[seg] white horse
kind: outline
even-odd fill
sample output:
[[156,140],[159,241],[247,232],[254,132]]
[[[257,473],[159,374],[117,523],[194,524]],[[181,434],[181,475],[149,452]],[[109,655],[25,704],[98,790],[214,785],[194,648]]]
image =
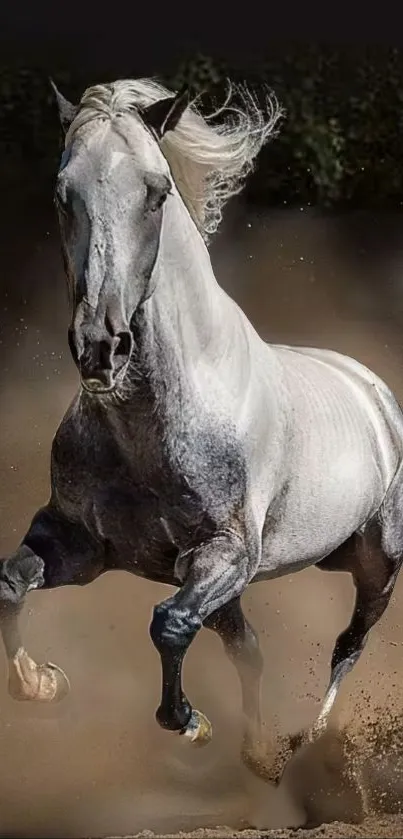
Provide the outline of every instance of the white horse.
[[255,772],[276,780],[283,766],[273,758],[262,761],[259,696],[262,664],[257,638],[244,617],[239,600],[248,585],[311,566],[351,572],[356,586],[356,603],[350,625],[337,639],[332,657],[330,682],[320,714],[307,736],[311,739],[323,730],[341,682],[360,656],[368,634],[387,606],[403,558],[403,416],[393,394],[379,378],[356,361],[328,350],[275,346],[263,342],[241,310],[216,282],[205,241],[217,228],[226,199],[239,190],[260,148],[273,132],[280,112],[270,100],[265,114],[245,90],[241,91],[242,107],[224,109],[221,122],[210,125],[184,95],[174,95],[150,80],[117,82],[88,88],[77,108],[56,91],[66,145],[57,179],[56,195],[71,304],[70,346],[82,384],[56,435],[52,449],[50,502],[38,512],[17,551],[2,563],[0,571],[1,628],[10,665],[12,695],[46,701],[61,698],[68,682],[56,665],[36,665],[23,650],[16,618],[27,591],[34,588],[87,583],[108,569],[121,569],[176,586],[176,593],[155,608],[150,630],[162,664],[162,700],[156,716],[160,725],[200,743],[211,739],[211,725],[203,714],[192,708],[182,689],[181,672],[185,652],[203,624],[219,633],[238,671],[242,687],[244,716],[243,758]]

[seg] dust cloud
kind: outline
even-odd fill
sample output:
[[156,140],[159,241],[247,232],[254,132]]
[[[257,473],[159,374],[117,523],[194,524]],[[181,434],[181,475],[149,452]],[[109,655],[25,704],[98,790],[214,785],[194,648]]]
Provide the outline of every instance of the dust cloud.
[[[160,664],[147,632],[153,605],[169,594],[170,588],[112,572],[85,589],[72,588],[30,595],[22,620],[28,650],[38,660],[55,661],[67,671],[72,685],[71,695],[55,708],[16,703],[7,696],[5,656],[0,653],[0,835],[48,836],[123,835],[147,829],[164,833],[225,824],[237,827],[246,822],[277,829],[305,823],[307,797],[327,786],[320,756],[300,771],[289,772],[289,781],[277,792],[249,776],[239,762],[240,724],[240,694],[237,679],[217,640],[210,632],[200,633],[186,659],[183,681],[190,698],[214,723],[214,740],[206,750],[193,750],[178,737],[161,731],[153,719],[160,691]],[[403,348],[399,298],[402,257],[396,235],[400,219],[326,219],[305,211],[263,215],[235,207],[225,229],[213,247],[213,259],[219,279],[244,309],[262,335],[273,341],[325,345],[352,354],[386,379],[399,398],[403,398]],[[37,508],[48,498],[51,439],[78,383],[67,345],[67,306],[55,223],[30,217],[3,228],[0,339],[0,556],[14,549]],[[328,681],[330,656],[337,633],[349,622],[353,601],[353,588],[347,575],[324,574],[314,569],[249,589],[244,599],[246,611],[260,635],[265,660],[264,713],[268,732],[291,733],[312,722]],[[400,617],[403,592],[401,579],[386,616],[372,633],[367,650],[340,694],[335,719],[354,727],[379,707],[401,709],[403,630]],[[355,804],[345,795],[327,793],[312,804],[313,819],[351,819]],[[390,233],[386,248],[381,248],[385,229]]]

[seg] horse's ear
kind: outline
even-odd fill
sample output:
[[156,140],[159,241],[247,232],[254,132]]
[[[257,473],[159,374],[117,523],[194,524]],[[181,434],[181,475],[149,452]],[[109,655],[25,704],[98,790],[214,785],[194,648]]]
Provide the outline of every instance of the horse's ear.
[[64,133],[68,133],[67,132],[78,111],[78,107],[69,102],[60,92],[51,78],[50,77],[49,81],[55,95],[58,108],[61,125]]
[[161,99],[150,105],[141,109],[140,113],[145,122],[155,131],[160,139],[163,137],[166,132],[174,130],[187,107],[191,104],[189,89],[185,88],[174,96]]

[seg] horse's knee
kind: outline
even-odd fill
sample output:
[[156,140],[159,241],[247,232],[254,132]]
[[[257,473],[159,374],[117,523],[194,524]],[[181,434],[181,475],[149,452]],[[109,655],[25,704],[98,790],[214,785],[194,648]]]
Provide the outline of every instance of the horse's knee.
[[42,587],[44,584],[44,571],[45,565],[42,559],[35,554],[30,548],[25,545],[21,545],[19,549],[11,556],[0,563],[0,604],[17,606],[22,602],[25,596],[29,591]]
[[201,627],[202,623],[199,617],[191,613],[190,610],[177,608],[172,604],[166,602],[158,605],[154,608],[152,621],[150,627],[150,636],[155,646],[159,651],[173,649],[186,649],[189,645]]

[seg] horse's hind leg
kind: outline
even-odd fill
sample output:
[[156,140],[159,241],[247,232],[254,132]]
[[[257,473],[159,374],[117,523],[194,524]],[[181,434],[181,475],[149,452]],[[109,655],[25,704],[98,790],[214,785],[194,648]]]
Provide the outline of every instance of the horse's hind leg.
[[244,727],[242,751],[242,760],[249,769],[261,778],[267,779],[272,773],[267,771],[267,762],[263,751],[264,747],[262,738],[260,701],[261,683],[263,668],[263,659],[259,646],[258,638],[254,630],[245,617],[242,610],[239,597],[235,599],[210,615],[204,622],[204,626],[216,632],[222,640],[226,653],[235,666],[241,684],[244,721]]
[[355,535],[355,549],[353,555],[348,553],[340,554],[340,558],[330,557],[318,566],[324,570],[345,570],[351,572],[356,588],[356,597],[354,611],[349,625],[337,638],[331,661],[331,675],[329,685],[319,715],[309,734],[310,741],[320,735],[326,727],[327,721],[343,679],[352,669],[358,660],[365,646],[369,631],[381,618],[390,600],[403,557],[401,547],[396,550],[389,537],[391,521],[387,521],[382,513],[382,523],[378,520],[372,520],[366,527],[363,533]]
[[349,625],[337,638],[332,657],[330,681],[317,719],[308,732],[302,732],[287,739],[283,750],[276,764],[275,780],[279,780],[291,754],[302,745],[314,741],[325,731],[330,713],[344,677],[351,671],[362,653],[370,630],[382,616],[390,600],[403,558],[403,516],[400,524],[399,510],[403,508],[403,491],[400,504],[394,494],[392,505],[384,503],[380,514],[369,522],[363,531],[356,534],[335,552],[316,566],[322,570],[331,571],[346,571],[351,572],[356,589],[356,598],[352,617]]
[[95,547],[84,530],[52,513],[49,508],[44,508],[37,513],[25,538],[14,554],[0,562],[0,630],[9,664],[9,691],[13,698],[24,700],[55,701],[64,697],[70,688],[67,677],[59,667],[50,663],[38,665],[30,658],[25,649],[20,634],[18,618],[27,594],[30,590],[73,584],[85,584],[100,574],[100,565],[96,563]]
[[321,733],[326,726],[327,720],[344,676],[351,671],[361,654],[366,642],[369,631],[382,616],[390,600],[399,571],[403,561],[403,485],[401,468],[387,494],[379,512],[366,526],[362,534],[355,534],[353,547],[323,561],[317,566],[325,570],[346,570],[351,572],[356,588],[356,600],[353,615],[349,626],[337,639],[332,658],[330,683],[318,718],[311,731],[311,739]]
[[[363,533],[356,534],[348,543],[317,566],[323,570],[348,571],[352,574],[356,589],[356,596],[353,614],[349,625],[337,638],[332,657],[330,682],[317,720],[309,731],[291,739],[292,751],[305,741],[313,742],[325,731],[328,719],[344,677],[350,672],[358,660],[365,646],[369,632],[382,616],[389,603],[403,559],[403,530],[400,518],[401,505],[395,493],[383,507],[379,516],[368,523]],[[344,766],[343,773],[350,786],[354,788],[361,801],[361,817],[369,815],[368,790],[362,774],[361,760],[352,751]],[[343,747],[348,746],[348,737]]]

